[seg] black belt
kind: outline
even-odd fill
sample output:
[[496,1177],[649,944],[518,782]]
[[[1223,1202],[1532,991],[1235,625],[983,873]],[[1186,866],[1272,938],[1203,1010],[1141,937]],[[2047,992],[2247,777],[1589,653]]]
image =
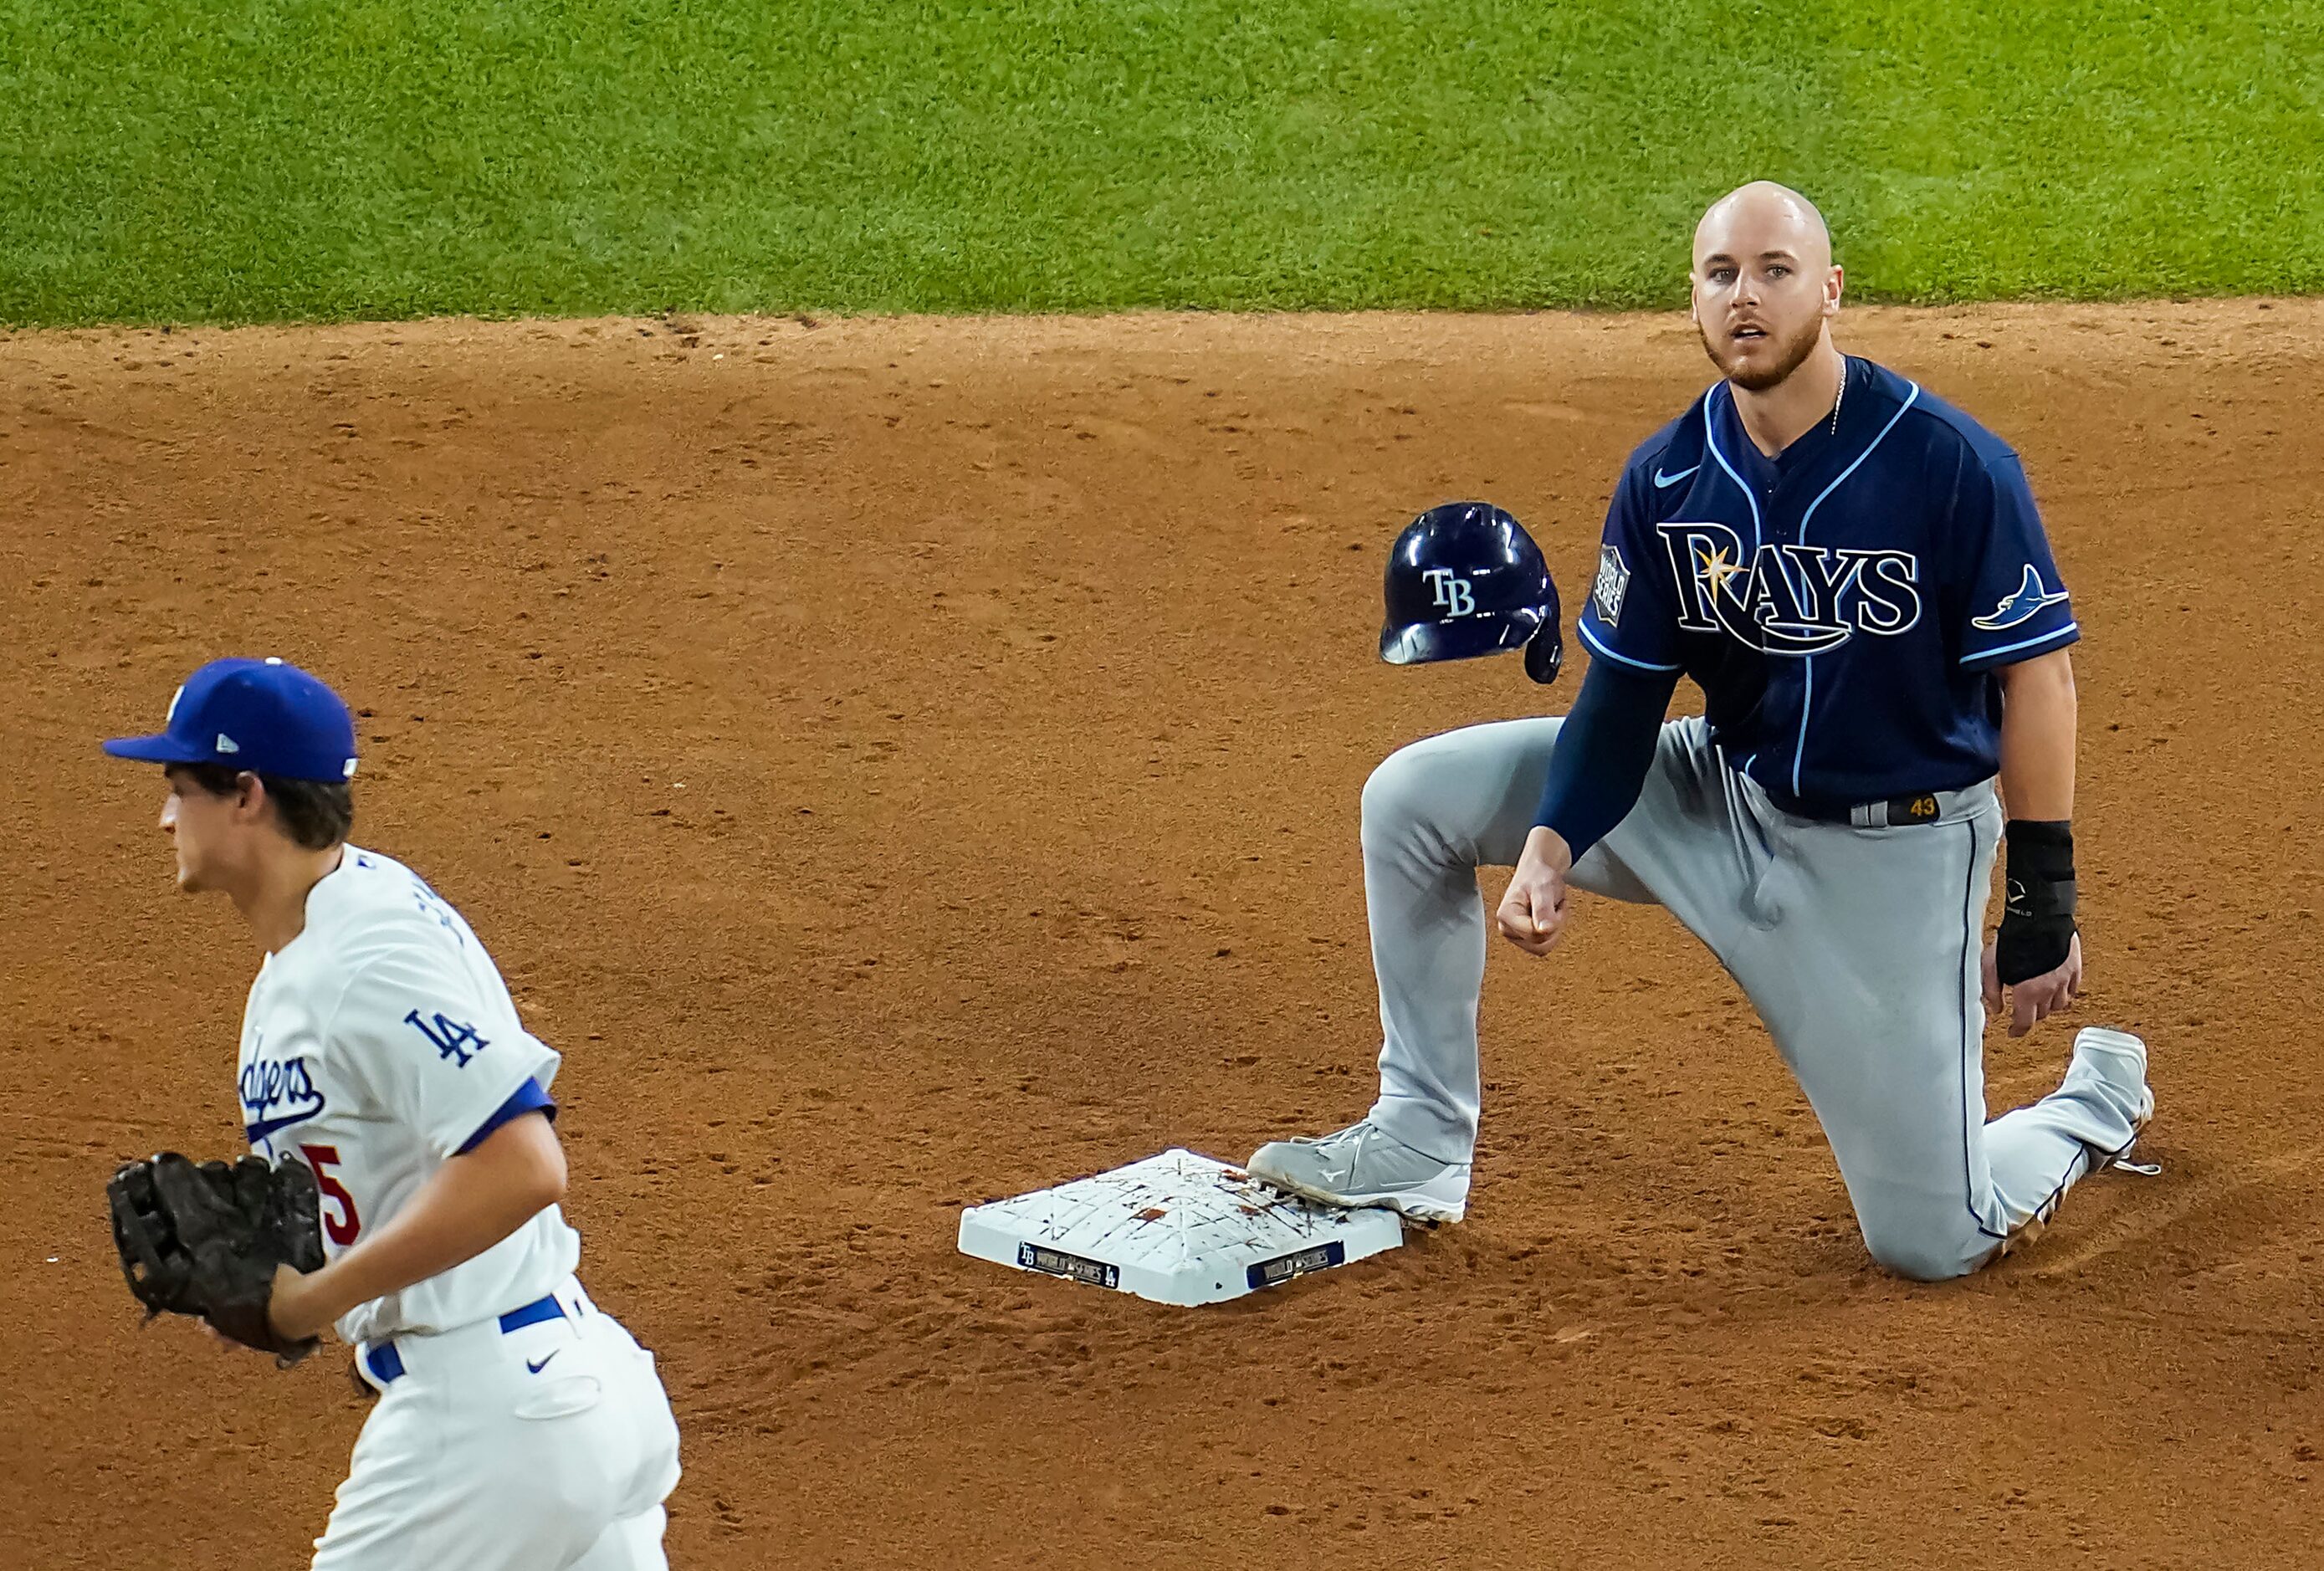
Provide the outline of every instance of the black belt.
[[[503,1335],[548,1320],[566,1317],[567,1310],[553,1293],[499,1317],[499,1328]],[[403,1376],[407,1369],[392,1339],[373,1345],[360,1357],[374,1383],[383,1387]]]
[[1836,821],[1844,821],[1858,827],[1891,827],[1939,822],[1941,813],[1940,799],[1935,792],[1923,792],[1888,799],[1885,801],[1860,805],[1846,810]]
[[1896,827],[1939,823],[1960,792],[1917,792],[1862,804],[1839,805],[1805,801],[1770,790],[1769,799],[1784,812],[1818,822],[1864,828]]

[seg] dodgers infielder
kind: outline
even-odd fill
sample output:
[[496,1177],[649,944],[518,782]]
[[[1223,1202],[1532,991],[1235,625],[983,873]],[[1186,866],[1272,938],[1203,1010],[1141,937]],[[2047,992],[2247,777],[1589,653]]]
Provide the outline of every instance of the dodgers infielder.
[[[1836,351],[1828,334],[1843,287],[1820,215],[1798,194],[1761,182],[1730,193],[1701,220],[1692,257],[1693,319],[1723,379],[1635,451],[1617,487],[1580,636],[1596,658],[1569,716],[1473,726],[1405,747],[1374,772],[1362,795],[1366,891],[1385,1032],[1379,1098],[1366,1121],[1330,1136],[1268,1144],[1250,1162],[1253,1174],[1323,1200],[1457,1222],[1465,1209],[1480,1100],[1476,1018],[1487,938],[1475,868],[1515,864],[1498,929],[1526,953],[1546,954],[1569,919],[1569,888],[1665,906],[1708,946],[1749,995],[1827,1132],[1872,1255],[1891,1271],[1925,1280],[1968,1274],[2039,1231],[2071,1183],[2123,1155],[2153,1113],[2144,1044],[2119,1030],[2082,1030],[2059,1090],[1987,1123],[1980,1056],[1985,1005],[2012,1004],[2014,1036],[2071,1001],[2081,979],[2070,836],[2076,715],[2068,652],[2079,632],[2015,454],[1975,421],[1899,374]],[[2006,803],[2009,896],[1996,947],[1979,945]],[[1707,715],[1661,724],[1682,671],[1704,689]]]
[[400,863],[346,843],[356,748],[348,709],[323,683],[279,661],[224,660],[195,671],[173,699],[162,734],[106,743],[114,755],[163,763],[170,788],[160,826],[174,836],[180,891],[226,893],[266,950],[244,1011],[237,1084],[247,1141],[261,1157],[298,1156],[318,1184],[327,1263],[316,1274],[280,1273],[270,1315],[285,1336],[310,1336],[333,1322],[380,1401],[366,1421],[312,1565],[319,1570],[628,1571],[662,1566],[663,1502],[678,1477],[677,1428],[650,1354],[575,1280],[579,1239],[558,1209],[567,1174],[549,1093],[560,1057],[524,1029],[495,966],[457,911]]

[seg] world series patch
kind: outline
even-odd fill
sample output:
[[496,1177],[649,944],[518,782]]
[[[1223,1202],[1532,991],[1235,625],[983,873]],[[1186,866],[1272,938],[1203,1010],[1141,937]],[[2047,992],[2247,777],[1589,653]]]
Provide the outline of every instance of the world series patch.
[[1592,588],[1592,604],[1601,621],[1610,628],[1618,626],[1631,575],[1616,546],[1607,543],[1601,547],[1600,563]]

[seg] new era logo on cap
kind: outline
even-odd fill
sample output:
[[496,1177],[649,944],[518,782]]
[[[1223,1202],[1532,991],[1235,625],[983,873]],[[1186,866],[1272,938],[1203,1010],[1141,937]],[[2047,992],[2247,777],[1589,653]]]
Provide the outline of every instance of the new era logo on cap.
[[212,661],[192,674],[171,699],[162,733],[149,736],[112,739],[103,745],[114,756],[163,763],[232,763],[235,768],[288,779],[337,782],[353,777],[356,762],[353,718],[343,700],[318,678],[280,660],[228,659]]

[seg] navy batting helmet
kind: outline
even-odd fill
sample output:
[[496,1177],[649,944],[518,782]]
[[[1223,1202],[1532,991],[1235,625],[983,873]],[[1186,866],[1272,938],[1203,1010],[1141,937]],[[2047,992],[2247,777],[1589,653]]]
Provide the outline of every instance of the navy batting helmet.
[[1538,683],[1554,681],[1563,658],[1559,596],[1537,545],[1512,515],[1486,503],[1464,502],[1442,504],[1424,513],[1401,532],[1391,550],[1385,578],[1386,619],[1380,640],[1381,657],[1389,663],[1405,664],[1461,659],[1523,647],[1526,673]]

